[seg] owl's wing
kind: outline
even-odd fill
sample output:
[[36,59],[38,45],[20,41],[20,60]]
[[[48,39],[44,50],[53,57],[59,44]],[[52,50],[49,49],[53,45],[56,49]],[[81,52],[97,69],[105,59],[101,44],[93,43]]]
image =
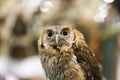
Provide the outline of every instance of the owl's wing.
[[95,58],[93,53],[91,51],[87,46],[84,46],[80,48],[76,48],[74,51],[75,56],[77,57],[77,61],[85,73],[84,73],[86,78],[90,80],[102,80],[102,75],[103,77],[101,65],[99,64]]

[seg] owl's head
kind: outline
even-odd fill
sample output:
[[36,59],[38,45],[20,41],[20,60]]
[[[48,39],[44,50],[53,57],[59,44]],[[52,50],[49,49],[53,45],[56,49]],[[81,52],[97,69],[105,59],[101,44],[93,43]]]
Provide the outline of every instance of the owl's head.
[[52,48],[57,50],[62,49],[60,48],[64,46],[71,47],[76,41],[76,39],[81,40],[79,39],[84,39],[84,38],[81,33],[71,27],[63,26],[59,25],[57,26],[52,26],[48,27],[44,30],[40,39],[40,42],[43,47],[52,47]]

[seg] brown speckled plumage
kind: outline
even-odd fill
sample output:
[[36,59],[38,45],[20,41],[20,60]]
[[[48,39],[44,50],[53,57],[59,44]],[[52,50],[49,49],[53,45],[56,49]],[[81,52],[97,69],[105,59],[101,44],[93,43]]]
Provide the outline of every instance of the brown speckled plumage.
[[100,64],[97,61],[94,56],[94,55],[88,47],[86,43],[85,42],[83,35],[78,31],[77,30],[70,27],[65,26],[61,26],[59,25],[57,26],[52,26],[47,28],[43,31],[42,35],[38,41],[39,53],[42,64],[43,67],[46,73],[46,76],[51,80],[104,80],[104,78],[102,72],[102,68]]

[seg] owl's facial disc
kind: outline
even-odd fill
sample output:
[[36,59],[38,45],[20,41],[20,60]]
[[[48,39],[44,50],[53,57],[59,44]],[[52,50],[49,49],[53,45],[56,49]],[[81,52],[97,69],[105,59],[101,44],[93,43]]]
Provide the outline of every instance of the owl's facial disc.
[[[49,45],[54,49],[59,50],[58,46],[59,42],[58,44],[59,40],[59,37],[57,33],[56,35],[56,32],[51,29],[48,29],[47,32],[47,37],[48,43],[47,44]],[[48,45],[46,45],[46,46],[47,46]]]
[[65,39],[68,35],[69,33],[68,34],[68,29],[64,28],[66,29],[61,30],[61,32],[57,34],[56,33],[54,38],[55,42],[55,45],[53,45],[53,48],[57,50],[61,49],[59,48],[62,47],[63,44],[67,43]]
[[46,30],[47,32],[46,31],[47,37],[48,45],[52,47],[52,48],[56,50],[61,50],[59,49],[65,45],[67,45],[72,42],[71,41],[70,35],[71,37],[70,33],[70,29],[65,27],[66,28],[57,29],[53,30],[55,29],[51,29],[51,28]]

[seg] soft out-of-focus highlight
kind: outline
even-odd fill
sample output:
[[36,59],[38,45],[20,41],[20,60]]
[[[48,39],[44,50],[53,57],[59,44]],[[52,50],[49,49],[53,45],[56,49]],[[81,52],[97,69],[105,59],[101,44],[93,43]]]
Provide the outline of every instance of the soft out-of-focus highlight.
[[119,8],[120,1],[118,0],[64,0],[0,0],[0,80],[48,80],[46,79],[44,71],[40,62],[39,55],[37,47],[37,41],[41,35],[41,33],[44,28],[48,26],[55,25],[64,25],[73,27],[77,29],[83,33],[85,37],[86,41],[89,46],[93,51],[95,54],[98,61],[100,61],[103,66],[103,68],[104,74],[107,79],[108,80],[120,80],[120,6]]

